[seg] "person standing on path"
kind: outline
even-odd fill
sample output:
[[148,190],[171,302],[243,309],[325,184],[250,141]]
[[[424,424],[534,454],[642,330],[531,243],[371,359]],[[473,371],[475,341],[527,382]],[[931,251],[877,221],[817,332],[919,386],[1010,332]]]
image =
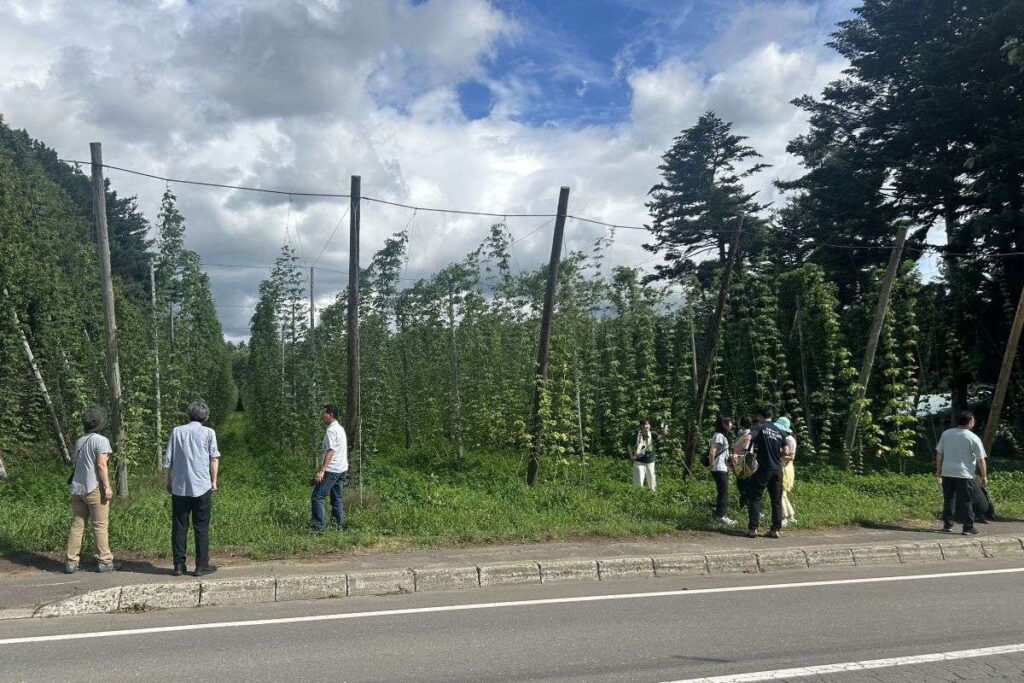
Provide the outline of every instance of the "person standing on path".
[[321,533],[325,527],[324,510],[324,498],[330,493],[333,520],[339,529],[344,529],[345,517],[343,499],[343,491],[348,469],[347,440],[345,430],[337,421],[339,410],[335,404],[325,404],[322,409],[321,418],[326,427],[322,445],[321,463],[312,480],[313,489],[311,497],[311,531],[315,534]]
[[744,452],[751,444],[756,457],[757,467],[748,484],[748,537],[755,538],[760,520],[763,495],[767,488],[770,497],[772,516],[770,529],[767,535],[770,538],[779,538],[782,525],[782,477],[783,459],[789,454],[784,433],[778,429],[772,421],[774,414],[773,407],[765,406],[757,410],[758,423],[738,442],[737,451]]
[[794,463],[797,447],[797,443],[792,431],[791,421],[788,417],[782,416],[775,420],[775,425],[785,433],[788,450],[788,455],[783,460],[782,480],[783,490],[782,499],[783,527],[796,523],[795,510],[790,500],[789,494],[792,490],[795,482],[795,470]]
[[748,493],[750,477],[744,466],[747,446],[743,444],[743,438],[749,434],[754,422],[750,416],[745,415],[740,418],[739,424],[740,432],[738,439],[734,442],[732,451],[729,461],[736,478],[736,487],[740,495],[740,509],[746,510],[748,506]]
[[96,544],[99,572],[116,571],[118,567],[113,560],[108,538],[109,509],[113,493],[109,480],[108,463],[111,446],[107,438],[98,433],[105,423],[104,413],[98,408],[90,407],[83,412],[82,419],[84,434],[76,441],[73,459],[74,471],[68,481],[71,503],[72,519],[66,547],[65,573],[71,574],[78,570],[86,519],[90,524]]
[[732,421],[730,417],[719,416],[716,421],[715,430],[710,442],[708,452],[708,464],[715,482],[717,495],[714,513],[714,522],[733,527],[737,522],[727,516],[729,504],[728,487],[730,450],[729,446],[728,435],[732,428]]
[[209,408],[204,401],[196,401],[188,406],[189,423],[172,429],[162,466],[167,470],[166,490],[172,495],[172,532],[173,576],[182,576],[186,571],[186,546],[190,517],[195,539],[195,576],[199,577],[217,570],[209,561],[209,527],[212,508],[212,493],[216,491],[220,453],[218,449],[215,431],[203,425],[209,419]]
[[656,490],[656,476],[655,472],[656,450],[655,436],[651,429],[650,419],[644,418],[639,422],[637,432],[633,435],[627,436],[627,450],[633,465],[633,481],[635,486],[643,488],[646,483],[652,492]]
[[943,532],[952,533],[954,519],[954,500],[963,524],[962,534],[971,535],[980,533],[974,526],[975,518],[971,484],[977,472],[982,486],[987,486],[988,480],[987,476],[986,453],[981,439],[971,431],[975,425],[974,414],[966,410],[958,413],[956,427],[945,430],[942,434],[936,449],[936,475],[940,482],[943,494]]

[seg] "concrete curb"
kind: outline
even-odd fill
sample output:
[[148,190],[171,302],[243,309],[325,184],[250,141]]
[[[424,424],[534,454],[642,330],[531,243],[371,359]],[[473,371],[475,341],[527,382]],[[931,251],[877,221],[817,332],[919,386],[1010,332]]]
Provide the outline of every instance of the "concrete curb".
[[645,577],[692,576],[714,576],[735,573],[769,573],[774,571],[852,566],[893,566],[988,558],[1024,558],[1024,539],[1004,536],[975,539],[956,539],[947,537],[935,542],[819,546],[743,551],[612,558],[592,560],[566,559],[465,566],[434,566],[396,570],[184,582],[128,585],[88,592],[35,608],[10,608],[0,610],[0,620],[24,618],[141,611],[172,608],[265,603],[365,595],[382,595],[569,581],[587,581]]

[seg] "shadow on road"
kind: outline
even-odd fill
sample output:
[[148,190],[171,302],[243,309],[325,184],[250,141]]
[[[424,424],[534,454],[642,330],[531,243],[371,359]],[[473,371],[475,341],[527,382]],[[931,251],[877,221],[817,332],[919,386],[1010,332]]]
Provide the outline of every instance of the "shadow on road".
[[[0,556],[3,560],[12,564],[47,572],[64,573],[64,564],[63,560],[46,554],[28,551],[9,551]],[[170,571],[165,567],[159,567],[147,561],[115,559],[122,566],[119,571],[144,574],[166,574]],[[96,570],[96,559],[91,556],[82,555],[79,571]]]

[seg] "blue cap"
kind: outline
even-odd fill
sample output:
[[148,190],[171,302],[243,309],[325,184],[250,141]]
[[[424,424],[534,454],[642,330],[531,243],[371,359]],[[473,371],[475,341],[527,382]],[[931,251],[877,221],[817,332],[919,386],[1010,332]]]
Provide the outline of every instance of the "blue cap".
[[789,432],[791,431],[791,420],[787,417],[783,416],[778,418],[774,421],[774,425],[784,431]]

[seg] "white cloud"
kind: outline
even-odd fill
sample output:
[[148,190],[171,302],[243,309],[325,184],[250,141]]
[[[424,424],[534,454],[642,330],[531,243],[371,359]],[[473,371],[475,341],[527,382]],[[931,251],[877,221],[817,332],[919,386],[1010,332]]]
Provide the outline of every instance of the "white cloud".
[[[776,168],[757,182],[767,193],[772,176],[790,177],[799,170],[784,145],[804,127],[804,116],[787,102],[798,94],[818,91],[843,65],[822,49],[818,17],[805,3],[786,2],[772,19],[765,3],[740,4],[704,56],[687,62],[672,56],[651,67],[622,67],[631,98],[628,118],[616,125],[564,126],[525,123],[523,115],[540,93],[536,84],[516,77],[496,79],[487,73],[486,62],[523,28],[485,0],[258,2],[132,4],[114,1],[26,3],[0,2],[0,110],[10,125],[25,128],[66,157],[84,158],[89,140],[103,140],[106,161],[166,175],[274,188],[345,193],[352,173],[362,175],[363,194],[415,204],[515,213],[553,213],[560,185],[571,185],[570,212],[620,224],[642,225],[646,192],[657,179],[657,164],[674,136],[710,107],[737,126]],[[308,259],[314,259],[347,211],[347,200],[318,200],[175,186],[189,228],[187,244],[209,262],[271,264],[288,232],[300,236]],[[412,224],[410,275],[425,275],[474,248],[494,219],[419,212]],[[228,335],[244,336],[261,270],[210,268],[210,275]],[[363,206],[363,260],[392,233],[410,226],[411,212],[378,204]],[[460,111],[455,88],[467,78],[486,83],[496,100],[488,117],[470,122]],[[118,191],[137,194],[147,214],[155,219],[163,183],[110,173]],[[546,261],[549,231],[542,231],[516,245],[517,258],[525,268]],[[637,263],[648,256],[638,248],[644,233],[620,231],[609,261]],[[319,264],[346,270],[347,223],[341,224]],[[572,221],[567,232],[569,247],[585,248],[605,229]],[[344,286],[343,274],[317,275],[322,300]],[[509,219],[511,232],[521,239],[545,219]]]

